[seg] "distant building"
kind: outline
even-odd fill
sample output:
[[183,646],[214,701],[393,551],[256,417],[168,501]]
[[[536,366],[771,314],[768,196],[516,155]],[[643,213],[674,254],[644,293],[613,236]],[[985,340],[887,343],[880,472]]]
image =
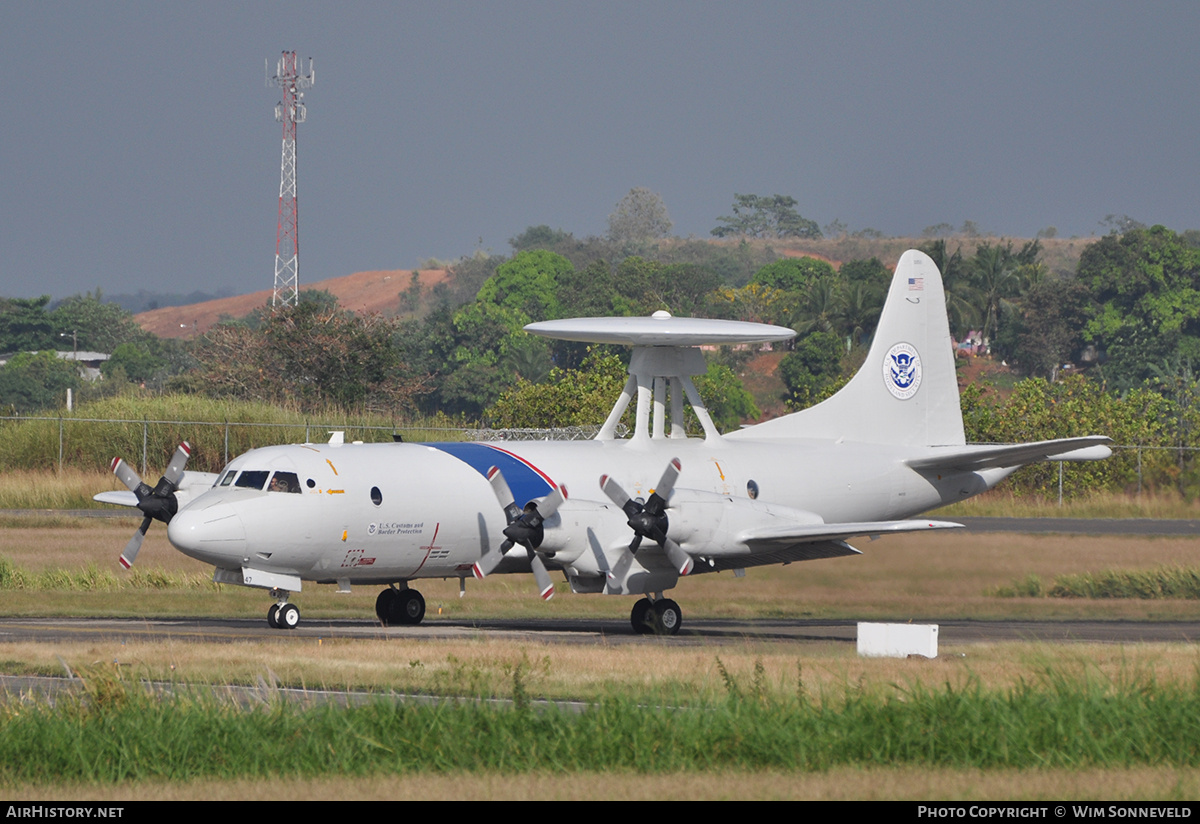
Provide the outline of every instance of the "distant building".
[[[111,358],[110,354],[80,350],[82,351],[59,351],[55,353],[59,359],[76,362],[82,377],[89,381],[95,381],[101,378],[100,365]],[[6,365],[17,353],[0,354],[0,367]]]

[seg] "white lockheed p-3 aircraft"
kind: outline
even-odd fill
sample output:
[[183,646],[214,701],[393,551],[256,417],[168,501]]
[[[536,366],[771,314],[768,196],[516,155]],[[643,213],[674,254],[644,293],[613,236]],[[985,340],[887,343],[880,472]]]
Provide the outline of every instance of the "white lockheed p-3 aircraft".
[[[552,570],[564,575],[573,592],[637,595],[630,619],[636,633],[676,634],[681,625],[681,608],[663,595],[685,575],[858,554],[846,538],[949,528],[958,524],[911,518],[918,513],[986,491],[1024,464],[1047,460],[1099,460],[1111,454],[1104,436],[1011,445],[966,445],[941,278],[931,258],[911,249],[900,258],[866,364],[838,394],[811,408],[723,435],[714,426],[690,378],[707,370],[699,346],[789,339],[792,330],[762,324],[674,317],[569,319],[531,324],[527,332],[562,339],[634,346],[627,384],[595,440],[577,442],[344,444],[339,432],[328,442],[257,448],[233,460],[218,474],[184,472],[189,447],[182,444],[159,483],[151,489],[121,459],[113,460],[114,472],[130,491],[98,494],[97,500],[139,507],[146,517],[120,559],[132,565],[151,520],[167,521],[169,541],[181,552],[215,566],[214,581],[268,589],[276,600],[267,614],[272,628],[296,627],[300,612],[288,599],[307,581],[339,585],[384,585],[375,609],[384,625],[420,624],[425,600],[410,584],[415,579],[458,577],[533,572],[540,598],[553,596]],[[636,397],[636,422],[632,438],[615,438],[617,423]],[[686,437],[683,413],[685,398],[701,423],[704,437]]]

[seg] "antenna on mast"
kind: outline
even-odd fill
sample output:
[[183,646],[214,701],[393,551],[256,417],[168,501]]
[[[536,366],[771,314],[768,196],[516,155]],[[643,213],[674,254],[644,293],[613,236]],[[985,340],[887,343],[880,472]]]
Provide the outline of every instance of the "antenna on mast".
[[[278,62],[275,77],[265,77],[267,87],[278,86],[282,91],[282,99],[275,107],[276,120],[283,124],[278,224],[272,309],[282,306],[294,306],[298,301],[298,212],[296,174],[296,147],[297,125],[307,118],[303,91],[312,87],[315,81],[312,57],[308,58],[308,72],[301,75],[295,51],[284,51]],[[264,62],[264,75],[268,72],[266,60]]]

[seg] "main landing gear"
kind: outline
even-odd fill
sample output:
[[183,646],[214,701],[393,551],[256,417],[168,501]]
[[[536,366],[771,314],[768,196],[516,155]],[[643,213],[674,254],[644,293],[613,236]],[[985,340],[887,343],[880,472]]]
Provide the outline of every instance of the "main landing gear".
[[631,624],[635,634],[676,635],[682,623],[682,614],[679,605],[671,599],[662,598],[660,594],[652,600],[648,598],[642,598],[635,603],[631,612]]
[[272,590],[271,594],[277,598],[277,603],[273,604],[268,611],[267,620],[270,627],[277,629],[293,629],[298,625],[300,614],[298,609],[295,605],[288,603],[289,592],[281,590]]
[[402,589],[390,586],[381,592],[376,601],[376,614],[381,623],[385,626],[418,625],[422,622],[425,612],[425,602],[423,597],[417,590],[406,587]]

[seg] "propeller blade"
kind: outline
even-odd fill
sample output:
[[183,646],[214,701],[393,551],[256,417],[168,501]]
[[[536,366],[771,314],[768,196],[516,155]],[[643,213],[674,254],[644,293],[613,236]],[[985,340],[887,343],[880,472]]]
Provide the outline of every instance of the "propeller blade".
[[531,566],[534,574],[540,597],[544,600],[548,600],[553,597],[554,592],[554,588],[548,572],[540,556],[534,550],[529,550]]
[[647,501],[632,500],[616,481],[607,475],[601,475],[600,484],[603,492],[624,511],[634,535],[627,552],[617,564],[628,567],[632,562],[632,557],[638,550],[643,538],[648,538],[662,546],[673,566],[684,576],[692,571],[694,563],[690,556],[676,543],[667,536],[668,520],[666,515],[667,503],[681,470],[681,461],[673,457]]
[[[600,485],[602,490],[616,505],[629,514],[629,504],[633,503],[629,496],[615,479],[607,475],[602,475],[600,479]],[[640,511],[640,506],[634,511]]]
[[681,461],[677,458],[673,458],[661,477],[659,482],[653,492],[661,498],[664,502],[668,500],[673,489],[675,483],[679,476],[681,468]]
[[492,466],[487,473],[487,478],[501,506],[504,510],[507,522],[511,524],[521,513],[520,508],[516,506],[514,497],[502,473],[497,466]]
[[185,441],[179,445],[162,477],[162,479],[167,481],[173,488],[177,488],[179,483],[182,478],[185,466],[190,456],[191,448],[189,443]]
[[681,576],[686,576],[692,571],[694,564],[693,560],[690,555],[679,546],[676,542],[667,537],[664,544],[664,549],[673,566],[678,570]]
[[537,509],[542,521],[550,519],[567,498],[567,492],[565,487],[560,486],[556,486],[549,495],[537,504]]
[[489,552],[482,556],[472,567],[472,572],[474,577],[481,580],[493,571],[503,558],[505,553],[503,549],[497,549]]
[[112,466],[112,470],[114,474],[130,491],[137,492],[139,488],[144,485],[137,473],[125,462],[118,457],[113,459]]
[[143,520],[140,526],[131,539],[120,557],[119,561],[125,569],[130,569],[135,561],[144,539],[147,531],[153,519],[147,515]]

